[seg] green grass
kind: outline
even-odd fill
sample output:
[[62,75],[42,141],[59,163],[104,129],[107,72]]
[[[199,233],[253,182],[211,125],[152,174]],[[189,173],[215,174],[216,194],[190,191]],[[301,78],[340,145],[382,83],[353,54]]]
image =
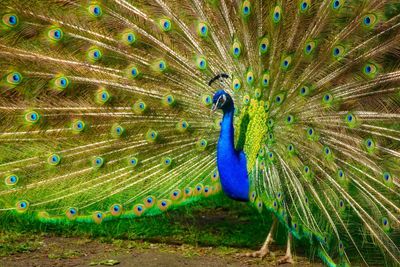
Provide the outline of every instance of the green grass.
[[[209,246],[216,247],[221,254],[233,253],[236,247],[256,249],[263,243],[271,224],[270,216],[259,214],[257,210],[247,204],[231,201],[222,195],[218,195],[205,200],[193,203],[185,207],[181,207],[157,216],[144,217],[136,219],[129,219],[106,221],[99,225],[75,222],[55,224],[49,224],[41,223],[28,216],[0,216],[0,232],[1,236],[0,249],[0,255],[7,255],[27,251],[35,250],[39,245],[41,234],[49,233],[65,237],[80,237],[82,241],[96,239],[102,242],[126,246],[127,243],[121,240],[141,241],[128,243],[131,247],[140,248],[138,247],[149,248],[150,242],[176,244],[186,244],[196,246]],[[60,258],[71,257],[74,253],[56,252],[48,257]],[[280,229],[283,240],[278,240],[283,245],[285,237],[284,230]]]
[[7,256],[7,255],[21,253],[34,251],[41,246],[41,240],[40,236],[29,233],[22,233],[15,231],[0,231],[0,257]]

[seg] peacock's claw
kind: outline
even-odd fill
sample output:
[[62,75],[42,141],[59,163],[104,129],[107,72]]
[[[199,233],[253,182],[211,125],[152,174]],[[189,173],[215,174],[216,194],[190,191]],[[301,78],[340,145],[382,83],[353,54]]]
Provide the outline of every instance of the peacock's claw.
[[254,257],[254,258],[258,257],[262,259],[263,259],[268,255],[270,254],[269,245],[274,241],[272,236],[274,235],[276,228],[277,221],[275,217],[273,218],[273,222],[267,237],[263,245],[260,250],[250,253],[245,253],[240,256],[249,257]]
[[266,257],[270,252],[268,248],[261,248],[260,250],[253,252],[246,253],[242,254],[242,256],[247,257],[251,257],[256,258],[258,257],[262,259]]
[[294,262],[291,251],[291,244],[292,236],[290,232],[289,231],[288,236],[286,252],[285,256],[281,257],[277,262],[278,265],[287,263],[291,264],[295,263]]
[[279,259],[278,259],[277,263],[278,265],[287,263],[292,264],[294,263],[294,261],[292,257],[292,255],[286,255],[284,256]]

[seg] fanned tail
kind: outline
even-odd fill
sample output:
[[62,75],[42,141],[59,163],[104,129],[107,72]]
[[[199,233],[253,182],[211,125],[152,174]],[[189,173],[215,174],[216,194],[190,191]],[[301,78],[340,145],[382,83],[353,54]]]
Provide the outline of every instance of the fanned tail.
[[[333,264],[328,255],[345,264],[359,257],[364,264],[380,264],[385,261],[395,265],[400,263],[399,239],[400,235],[399,154],[400,143],[399,46],[400,17],[397,5],[390,1],[349,2],[345,1],[300,1],[300,5],[288,1],[272,8],[279,19],[268,31],[272,35],[271,42],[282,44],[270,48],[269,57],[273,58],[266,67],[269,81],[264,101],[250,101],[250,107],[244,110],[252,120],[268,126],[265,139],[247,146],[254,183],[253,199],[260,208],[262,202],[286,224],[295,237],[308,239],[322,247],[318,252],[328,266]],[[246,138],[254,141],[260,132],[255,122],[252,127],[250,122]],[[268,117],[264,118],[262,106],[266,107]]]
[[[184,6],[177,18],[177,5],[170,6],[165,2],[132,4],[126,1],[89,2],[67,1],[37,1],[33,3],[9,1],[1,2],[2,25],[0,41],[1,79],[0,116],[2,121],[0,140],[1,151],[0,172],[5,181],[0,190],[0,210],[36,214],[44,221],[76,220],[100,223],[105,218],[138,216],[161,212],[173,205],[179,205],[220,191],[215,163],[215,149],[218,126],[210,115],[211,94],[213,89],[206,84],[217,73],[228,68],[218,61],[218,46],[209,32],[209,25],[194,14],[203,6]],[[211,55],[209,61],[204,55],[206,50]]]

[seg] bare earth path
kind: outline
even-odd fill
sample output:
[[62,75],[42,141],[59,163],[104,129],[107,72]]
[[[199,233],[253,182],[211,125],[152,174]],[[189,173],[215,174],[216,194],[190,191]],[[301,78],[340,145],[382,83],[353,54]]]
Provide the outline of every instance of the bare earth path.
[[[249,250],[221,247],[217,248],[209,247],[197,247],[189,245],[154,244],[140,241],[114,240],[111,243],[100,240],[95,240],[83,238],[67,238],[48,235],[36,236],[29,236],[23,235],[21,242],[21,247],[15,253],[0,258],[0,266],[10,267],[15,266],[27,267],[28,266],[101,266],[139,266],[143,267],[152,266],[189,266],[193,267],[218,266],[275,266],[275,259],[285,253],[281,248],[274,247],[275,254],[263,260],[242,258],[236,255]],[[296,260],[298,266],[322,266],[320,265],[310,265],[307,259],[297,255]]]

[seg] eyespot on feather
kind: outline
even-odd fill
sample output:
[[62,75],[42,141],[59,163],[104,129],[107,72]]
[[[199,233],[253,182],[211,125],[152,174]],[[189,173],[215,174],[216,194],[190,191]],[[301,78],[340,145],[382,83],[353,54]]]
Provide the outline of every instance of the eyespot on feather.
[[205,185],[203,189],[203,195],[206,197],[208,197],[212,194],[212,190],[211,186],[207,185]]
[[250,16],[251,14],[251,2],[247,0],[243,1],[243,2],[241,6],[241,14],[243,18],[246,18]]
[[139,78],[141,74],[139,70],[136,66],[132,66],[128,68],[127,73],[129,78],[135,79]]
[[171,31],[172,27],[172,24],[170,19],[166,18],[163,18],[159,20],[159,26],[162,31],[167,32]]
[[234,78],[232,82],[232,89],[236,92],[237,92],[241,89],[242,85],[240,80],[238,78]]
[[210,106],[212,103],[212,96],[208,94],[204,95],[202,97],[202,103],[206,106]]
[[65,214],[69,220],[75,220],[78,215],[78,211],[77,208],[71,207],[67,209],[65,213]]
[[288,55],[282,58],[280,68],[285,71],[289,70],[291,66],[292,60],[292,56],[290,55]]
[[281,21],[282,13],[282,8],[279,6],[275,6],[275,7],[272,12],[272,15],[271,13],[273,23],[277,24]]
[[146,134],[146,139],[147,141],[152,143],[157,141],[158,137],[158,132],[152,129],[149,129]]
[[241,54],[242,50],[242,48],[241,43],[237,40],[235,40],[232,45],[231,48],[231,52],[234,58],[239,58]]
[[145,206],[141,204],[137,204],[133,207],[133,211],[135,215],[140,216],[145,212]]
[[147,109],[147,107],[146,103],[142,100],[138,100],[134,103],[133,108],[134,113],[139,115],[145,113]]
[[332,51],[332,55],[335,60],[339,60],[343,58],[345,56],[346,50],[344,46],[342,45],[337,45],[333,47]]
[[100,61],[101,60],[103,56],[102,52],[99,48],[95,47],[91,48],[90,48],[87,53],[87,58],[88,56],[89,61],[94,62]]
[[7,13],[9,14],[4,14],[2,17],[2,22],[5,27],[10,29],[12,28],[16,28],[19,24],[19,19],[17,15],[13,13]]
[[101,6],[97,4],[91,4],[93,5],[89,5],[88,10],[89,14],[93,17],[96,18],[100,18],[103,14],[103,12]]
[[54,153],[49,156],[47,160],[48,164],[52,166],[56,166],[60,164],[61,162],[61,156],[58,154]]
[[146,208],[150,208],[153,207],[156,202],[156,198],[155,197],[150,195],[151,196],[147,196],[144,200],[144,204]]
[[121,204],[113,204],[110,208],[110,212],[112,216],[120,216],[122,214],[123,210],[123,208]]
[[136,167],[139,163],[139,161],[137,157],[133,156],[132,156],[128,158],[128,165],[132,167]]
[[311,0],[303,0],[299,1],[299,9],[300,13],[305,13],[310,9],[311,5]]
[[179,133],[180,132],[182,133],[185,132],[189,129],[190,125],[186,120],[182,119],[177,123],[176,127]]
[[70,83],[69,79],[65,76],[63,75],[62,75],[55,77],[52,81],[52,87],[57,90],[60,91],[62,91],[68,88],[70,84]]
[[125,128],[120,125],[116,123],[117,124],[113,124],[113,126],[111,128],[111,133],[112,137],[117,138],[124,136],[125,132]]
[[31,125],[37,124],[40,121],[41,117],[36,111],[29,111],[25,113],[24,118],[27,123]]
[[5,184],[8,186],[14,186],[18,183],[19,179],[19,177],[18,176],[14,174],[9,174],[11,175],[7,175],[5,179]]
[[248,70],[250,71],[247,71],[246,76],[246,81],[248,85],[253,85],[253,84],[255,80],[254,73],[252,70]]
[[203,38],[207,37],[209,33],[209,29],[208,25],[204,22],[199,22],[197,26],[197,32],[199,36]]
[[100,88],[96,93],[95,97],[96,103],[100,104],[101,105],[105,104],[110,101],[111,97],[110,93],[104,88]]
[[336,12],[340,10],[343,7],[345,0],[331,0],[331,5],[330,5],[332,10]]
[[200,70],[206,70],[207,68],[207,62],[205,58],[206,57],[200,56],[198,56],[195,61],[196,63],[196,67]]
[[370,13],[365,15],[362,17],[362,24],[363,28],[367,29],[369,30],[374,28],[378,21],[378,19],[377,15],[373,14],[374,13]]
[[165,169],[169,168],[170,167],[171,167],[173,162],[171,157],[165,156],[166,157],[162,157],[161,162],[161,166]]
[[16,203],[16,210],[18,213],[22,213],[26,212],[29,208],[29,204],[30,205],[28,201],[25,200],[21,200]]
[[58,42],[62,40],[64,36],[64,33],[62,29],[58,27],[51,27],[47,32],[47,36],[50,40],[54,42]]
[[74,120],[71,127],[73,132],[76,133],[80,133],[84,131],[86,127],[86,124],[81,120]]
[[6,79],[7,83],[13,86],[17,86],[17,85],[21,84],[21,83],[23,79],[22,75],[18,72],[15,71],[10,73],[6,76]]
[[191,187],[186,187],[184,191],[184,194],[185,198],[191,197],[193,193],[193,191]]
[[162,211],[166,211],[170,206],[171,205],[171,201],[166,199],[160,199],[157,204],[158,208]]
[[105,162],[103,157],[97,156],[93,158],[92,161],[92,166],[94,169],[98,169],[102,167],[103,167],[104,163]]
[[168,94],[163,97],[162,102],[165,105],[163,106],[171,107],[175,106],[176,102],[175,97],[173,95],[169,94]]
[[267,71],[263,73],[261,80],[261,85],[263,88],[267,88],[270,83],[270,73],[271,72]]
[[204,151],[207,147],[208,143],[206,139],[199,139],[196,144],[197,147],[199,151]]
[[171,199],[176,201],[177,200],[181,198],[182,194],[180,189],[176,189],[172,191],[170,195],[170,197]]
[[136,32],[131,31],[127,31],[123,33],[121,39],[124,44],[128,46],[134,45],[137,40],[137,37],[135,33]]
[[92,216],[93,221],[97,224],[100,224],[103,220],[105,216],[104,213],[103,213],[99,211],[95,211]]

